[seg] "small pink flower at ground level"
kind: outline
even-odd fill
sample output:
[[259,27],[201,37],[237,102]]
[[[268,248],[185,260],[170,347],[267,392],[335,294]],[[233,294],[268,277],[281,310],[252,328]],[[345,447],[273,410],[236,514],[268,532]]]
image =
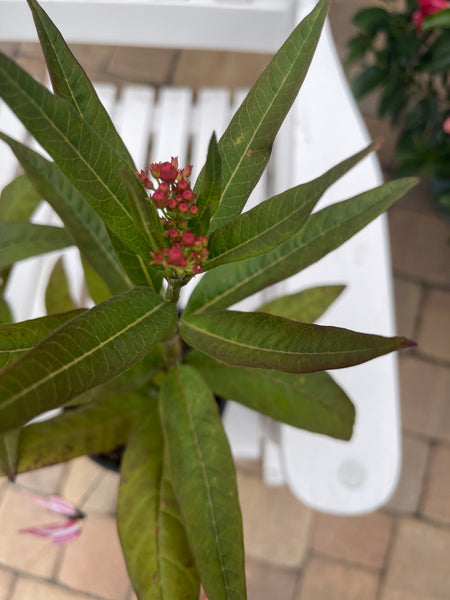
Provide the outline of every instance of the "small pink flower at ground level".
[[413,13],[412,20],[416,27],[416,31],[419,32],[421,31],[421,27],[424,20],[427,16],[435,13],[450,7],[450,2],[447,0],[419,0],[419,9]]
[[443,125],[443,130],[446,134],[450,135],[450,117],[447,117],[444,122]]
[[81,527],[78,519],[68,519],[60,523],[49,524],[35,527],[27,528],[19,530],[19,533],[26,533],[41,537],[51,537],[53,545],[61,545],[67,543],[80,535],[81,531]]
[[65,500],[56,496],[44,497],[25,491],[26,494],[37,504],[51,511],[64,515],[68,517],[65,521],[34,527],[20,529],[18,533],[25,533],[41,537],[50,537],[53,544],[58,545],[64,544],[74,539],[80,535],[81,531],[80,520],[86,516],[80,510]]
[[174,271],[179,275],[189,274],[193,275],[203,272],[203,267],[208,257],[207,245],[209,240],[203,236],[197,236],[189,229],[189,221],[198,214],[199,208],[196,203],[197,195],[193,191],[189,180],[192,170],[191,164],[182,169],[178,169],[178,159],[173,157],[170,162],[154,163],[149,165],[150,174],[156,181],[157,185],[147,182],[148,178],[144,171],[136,174],[147,189],[153,190],[149,198],[159,210],[163,233],[167,240],[169,247],[164,247],[152,252],[150,264],[159,264],[169,270],[172,277]]

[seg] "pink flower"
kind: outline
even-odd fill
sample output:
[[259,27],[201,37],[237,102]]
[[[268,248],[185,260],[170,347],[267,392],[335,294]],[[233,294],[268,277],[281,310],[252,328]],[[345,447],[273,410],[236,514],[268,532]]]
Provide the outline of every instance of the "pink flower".
[[86,516],[80,510],[65,500],[55,496],[43,497],[26,491],[27,495],[37,504],[51,511],[64,515],[68,517],[65,521],[39,526],[22,529],[18,532],[31,534],[40,537],[48,537],[52,538],[52,543],[56,545],[64,544],[76,538],[81,532],[80,520]]
[[187,263],[186,258],[182,250],[175,245],[169,249],[167,257],[167,264],[180,267],[185,267]]
[[443,130],[446,134],[450,135],[450,117],[447,117],[444,122],[443,125]]
[[422,23],[427,16],[435,13],[450,7],[450,2],[447,0],[419,0],[419,9],[413,13],[412,20],[416,27],[416,31],[420,32]]

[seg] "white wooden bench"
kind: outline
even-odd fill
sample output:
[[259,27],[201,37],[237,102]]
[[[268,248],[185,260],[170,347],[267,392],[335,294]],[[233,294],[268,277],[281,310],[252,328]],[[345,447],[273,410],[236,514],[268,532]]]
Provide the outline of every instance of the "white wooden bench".
[[[265,482],[274,485],[286,483],[303,502],[319,510],[342,514],[357,514],[377,509],[392,495],[400,470],[400,423],[396,355],[389,355],[350,369],[336,371],[332,374],[356,404],[357,416],[354,436],[349,444],[277,424],[235,403],[229,403],[224,419],[235,457],[262,458]],[[274,52],[300,18],[313,8],[315,0],[77,0],[50,0],[41,2],[69,42],[106,43],[174,47],[191,47]],[[368,135],[347,86],[327,24],[303,88],[278,137],[269,169],[250,200],[252,204],[295,184],[308,180],[368,144]],[[117,98],[115,86],[104,83],[96,87],[139,167],[144,167],[150,161],[179,155],[181,164],[192,162],[197,169],[204,162],[207,142],[213,129],[220,135],[244,93],[232,97],[227,89],[203,89],[194,97],[190,89],[126,86]],[[335,252],[288,281],[250,299],[241,306],[250,310],[265,300],[314,285],[345,283],[349,287],[319,322],[393,336],[395,330],[387,220],[383,215]],[[44,315],[43,288],[57,255],[24,261],[14,269],[8,290],[18,320]],[[370,156],[332,187],[320,203],[319,207],[351,196],[382,183],[377,159]],[[0,0],[0,40],[36,40],[36,35],[25,0]],[[5,107],[0,105],[0,129],[19,139],[26,139],[26,132]],[[6,145],[0,145],[0,187],[14,176],[16,164]],[[81,269],[72,265],[74,295],[80,293]],[[47,207],[41,209],[35,220],[48,222],[53,219]],[[77,252],[72,250],[69,259],[73,264]],[[150,138],[151,156],[146,156]]]

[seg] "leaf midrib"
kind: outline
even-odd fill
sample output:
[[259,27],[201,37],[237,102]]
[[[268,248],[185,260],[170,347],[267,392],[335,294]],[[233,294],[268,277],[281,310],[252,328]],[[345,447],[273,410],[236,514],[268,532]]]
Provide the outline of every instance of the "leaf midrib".
[[223,558],[219,543],[219,536],[211,493],[205,465],[197,433],[184,389],[183,383],[178,370],[175,370],[175,375],[180,389],[181,395],[189,421],[190,426],[193,435],[195,447],[198,455],[207,494],[208,504],[215,535],[215,541],[219,556],[222,578],[227,591],[227,598],[229,595],[230,587],[223,562]]
[[[84,158],[66,136],[46,114],[28,93],[25,88],[21,88],[13,78],[7,72],[6,77],[16,90],[18,87],[20,91],[20,95],[24,95],[38,111],[46,122],[49,123],[52,128],[66,143],[74,152],[75,154],[94,176],[94,177],[104,188],[126,216],[132,221],[130,213],[126,209],[117,197],[103,180],[103,179],[98,176],[89,163]],[[95,136],[100,137],[92,126],[85,122],[87,126],[91,129]],[[55,96],[60,102],[62,99]],[[97,202],[101,202],[98,199]]]
[[232,346],[238,346],[253,351],[258,351],[262,352],[300,357],[305,356],[311,356],[334,355],[358,353],[369,351],[374,349],[372,347],[353,349],[342,351],[310,352],[303,352],[289,351],[278,349],[266,348],[259,346],[255,346],[234,340],[231,340],[209,331],[197,327],[190,322],[184,321],[184,325],[189,327],[200,333],[206,337],[210,337],[218,340]]
[[164,302],[162,302],[128,325],[107,339],[75,359],[55,371],[53,371],[43,378],[19,392],[5,401],[0,406],[0,411],[4,410],[7,407],[32,391],[37,389],[60,374],[66,371],[86,358],[99,350],[137,325],[163,306],[164,306]]

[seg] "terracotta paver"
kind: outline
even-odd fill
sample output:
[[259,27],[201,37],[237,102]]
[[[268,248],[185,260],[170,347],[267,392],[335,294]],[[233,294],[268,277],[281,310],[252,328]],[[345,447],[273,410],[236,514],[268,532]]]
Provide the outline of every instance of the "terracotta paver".
[[101,512],[107,514],[114,514],[116,509],[117,501],[117,496],[120,479],[120,474],[110,471],[105,471],[104,477],[99,482],[96,488],[92,492],[92,493],[83,504],[83,510],[88,513],[93,512]]
[[130,585],[118,537],[115,519],[107,516],[90,514],[83,524],[82,534],[73,542],[66,547],[64,560],[57,576],[58,581],[76,590],[95,595],[111,600],[124,600],[129,591]]
[[422,214],[416,211],[402,208],[395,205],[389,211],[389,217],[391,248],[394,269],[400,274],[415,277],[431,284],[441,284],[448,285],[450,278],[450,247],[447,243],[449,232],[448,224],[444,219],[432,214]]
[[[414,593],[401,590],[385,589],[381,594],[380,600],[424,600],[423,595],[418,595]],[[431,600],[431,597],[427,596],[427,600],[429,599]]]
[[70,462],[68,466],[68,473],[61,490],[61,495],[76,505],[83,505],[101,482],[106,475],[106,470],[92,460],[88,457],[80,457]]
[[416,326],[422,295],[422,289],[420,285],[416,283],[398,278],[394,278],[394,285],[396,308],[397,321],[396,326],[397,332],[401,335],[410,339],[414,338]]
[[96,600],[92,597],[65,589],[57,585],[29,578],[18,578],[14,592],[10,600]]
[[239,496],[243,518],[244,538],[246,553],[251,558],[266,561],[272,564],[292,567],[301,565],[305,555],[312,515],[312,511],[299,502],[288,488],[266,487],[259,477],[248,473],[238,472],[238,484]]
[[428,478],[428,482],[422,506],[422,513],[427,517],[445,523],[450,524],[450,447],[441,445],[433,449],[430,465]]
[[49,540],[19,533],[19,529],[59,521],[59,517],[38,506],[17,487],[10,485],[2,496],[2,501],[0,507],[0,564],[11,567],[17,570],[44,577],[51,577],[61,548],[51,544]]
[[246,573],[248,600],[271,600],[278,598],[285,600],[292,600],[299,573],[291,569],[286,569],[249,559],[246,559]]
[[450,291],[439,290],[435,289],[428,292],[425,299],[424,308],[424,312],[419,332],[418,339],[419,351],[436,359],[450,361],[450,321],[449,317],[450,305]]
[[387,504],[387,508],[394,511],[410,513],[416,512],[419,506],[425,475],[429,450],[429,446],[427,442],[404,434],[402,442],[402,468],[399,481],[394,494]]
[[383,566],[389,543],[392,525],[392,519],[387,515],[380,512],[376,512],[368,515],[348,517],[320,514],[315,519],[312,543],[312,548],[317,551],[330,557],[364,565],[368,567],[379,568]]
[[18,475],[16,480],[18,484],[34,492],[44,494],[55,494],[59,492],[62,479],[67,469],[67,465],[64,463],[55,465],[34,471],[32,471]]
[[0,569],[0,600],[9,600],[10,593],[12,592],[15,576],[13,572],[5,569]]
[[334,562],[321,557],[314,557],[307,563],[299,589],[294,598],[299,600],[375,600],[378,583],[378,573],[371,570]]
[[392,547],[390,561],[386,574],[385,589],[414,594],[421,598],[429,600],[448,600],[450,587],[450,571],[449,567],[450,545],[450,530],[446,528],[440,528],[432,524],[412,519],[399,519],[397,534]]
[[403,425],[406,431],[445,441],[450,441],[450,369],[410,355],[404,355],[399,360],[402,406],[402,415]]

